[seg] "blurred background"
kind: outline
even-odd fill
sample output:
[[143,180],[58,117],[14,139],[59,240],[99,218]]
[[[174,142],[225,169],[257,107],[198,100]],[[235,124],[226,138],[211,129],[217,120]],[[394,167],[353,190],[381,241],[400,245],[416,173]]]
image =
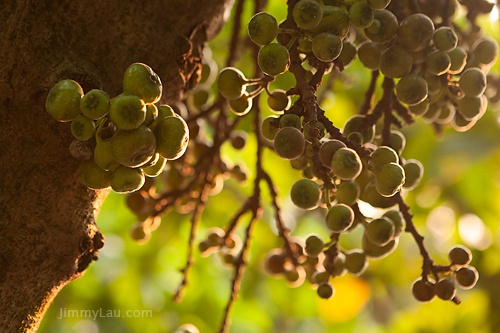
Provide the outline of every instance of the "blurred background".
[[[473,253],[472,264],[480,273],[478,285],[474,289],[457,291],[463,303],[459,305],[437,299],[427,304],[416,303],[411,294],[411,285],[420,275],[422,262],[416,243],[410,235],[403,235],[396,251],[384,259],[370,261],[368,269],[360,278],[347,275],[333,279],[336,295],[328,300],[320,299],[309,283],[291,289],[285,280],[268,276],[263,270],[263,258],[269,250],[282,245],[277,235],[268,189],[263,190],[264,214],[256,225],[247,268],[242,283],[240,295],[233,308],[231,333],[294,332],[360,332],[364,333],[393,332],[436,332],[475,333],[498,332],[500,307],[500,203],[500,106],[490,104],[486,113],[469,131],[461,133],[447,127],[442,135],[436,135],[430,125],[419,119],[412,125],[403,129],[407,142],[402,158],[420,160],[425,168],[424,177],[416,189],[402,193],[414,214],[414,221],[436,263],[448,264],[447,253],[456,244],[466,245]],[[233,271],[224,266],[217,253],[203,259],[195,249],[195,260],[184,299],[179,305],[171,300],[182,278],[179,270],[185,265],[190,227],[190,213],[170,211],[147,244],[139,245],[130,238],[130,228],[137,220],[125,205],[125,196],[112,192],[106,200],[96,222],[106,239],[98,261],[91,264],[83,277],[63,288],[48,311],[39,329],[40,333],[104,333],[173,332],[182,323],[193,323],[202,333],[217,331],[230,293]],[[330,234],[323,222],[326,210],[322,208],[306,212],[294,207],[289,198],[289,191],[295,181],[302,178],[302,173],[290,167],[290,163],[266,149],[263,164],[279,188],[285,222],[295,236],[303,238],[313,232],[326,238]],[[337,75],[332,90],[323,92],[324,100],[322,106],[335,125],[341,128],[348,118],[357,113],[370,79],[370,73],[356,59],[345,71]],[[220,193],[211,197],[202,217],[197,243],[205,238],[208,229],[215,226],[223,228],[252,190],[253,182],[243,185],[229,178]],[[252,116],[240,121],[239,128],[248,132],[249,137],[245,151],[236,150],[228,142],[223,146],[222,155],[234,163],[244,162],[252,174],[255,169],[255,139],[251,126]],[[216,39],[208,43],[213,58],[221,69],[225,61],[232,24],[231,20]],[[479,18],[480,26],[498,40],[500,29],[496,6],[491,15]],[[286,14],[284,1],[271,0],[265,9],[280,22]],[[249,52],[240,53],[237,65],[249,78],[255,72]],[[271,89],[289,89],[295,82],[291,73],[284,73],[271,84]],[[359,229],[343,238],[345,248],[361,248]],[[246,2],[242,22],[248,22],[253,13],[253,4]],[[378,217],[383,212],[363,205],[362,210],[367,216]],[[90,310],[91,316],[73,316],[71,310]],[[272,115],[261,97],[263,116]],[[498,62],[489,72],[498,76],[500,67]],[[242,25],[241,36],[246,36],[246,24]]]

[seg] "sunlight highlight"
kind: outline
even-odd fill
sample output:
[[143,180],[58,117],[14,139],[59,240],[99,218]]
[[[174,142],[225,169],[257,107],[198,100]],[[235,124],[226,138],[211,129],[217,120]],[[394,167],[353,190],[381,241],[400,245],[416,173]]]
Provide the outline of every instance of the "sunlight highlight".
[[458,228],[460,236],[466,245],[473,247],[479,250],[484,250],[490,246],[492,242],[491,232],[487,228],[483,222],[477,215],[473,214],[466,214],[459,219],[458,224]]

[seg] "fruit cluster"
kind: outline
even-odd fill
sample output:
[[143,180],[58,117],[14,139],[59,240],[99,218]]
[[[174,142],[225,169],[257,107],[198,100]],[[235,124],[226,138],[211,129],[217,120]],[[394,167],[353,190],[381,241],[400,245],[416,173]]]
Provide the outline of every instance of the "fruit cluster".
[[84,94],[83,90],[77,82],[68,79],[58,82],[49,92],[46,102],[46,109],[53,118],[61,122],[71,121],[71,131],[76,140],[69,146],[72,155],[82,160],[79,169],[82,182],[91,189],[103,189],[111,187],[115,192],[122,193],[135,192],[145,184],[145,177],[157,177],[163,170],[168,160],[176,160],[185,152],[189,139],[189,132],[186,122],[167,105],[154,105],[160,100],[162,92],[162,84],[157,74],[147,64],[135,63],[128,67],[124,75],[123,86],[123,93],[110,100],[107,94],[103,91],[95,89]]

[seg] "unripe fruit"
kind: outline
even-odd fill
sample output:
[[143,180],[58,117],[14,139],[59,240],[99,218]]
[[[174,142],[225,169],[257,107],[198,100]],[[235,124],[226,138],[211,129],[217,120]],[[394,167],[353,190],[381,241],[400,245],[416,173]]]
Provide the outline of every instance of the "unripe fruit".
[[337,253],[337,257],[334,259],[335,261],[332,277],[338,276],[343,276],[347,271],[346,267],[345,266],[346,257],[345,256],[342,252],[338,252],[340,253]]
[[139,98],[141,97],[134,95],[119,95],[112,100],[109,112],[109,117],[118,129],[127,130],[132,130],[138,128],[144,121],[146,117],[146,109],[144,101]]
[[431,19],[427,15],[421,14],[412,14],[402,21],[398,29],[398,41],[408,50],[413,52],[425,49],[428,45],[434,34],[434,25]]
[[393,46],[388,48],[382,53],[380,63],[380,70],[386,77],[393,78],[401,78],[406,75],[409,74],[413,64],[413,60],[409,52],[402,47],[398,46]]
[[62,80],[55,84],[49,92],[46,100],[45,107],[48,113],[55,119],[62,122],[71,120],[80,114],[80,101],[83,95],[83,90],[77,82],[72,80]]
[[333,155],[332,162],[331,166],[333,171],[337,177],[343,180],[351,180],[357,177],[360,173],[362,169],[362,164],[360,159],[357,153],[353,149],[347,148],[341,148]]
[[245,90],[246,80],[245,76],[239,69],[232,67],[227,67],[222,69],[217,80],[218,89],[222,96],[229,100],[234,100],[240,98],[243,94]]
[[427,281],[424,281],[421,277],[414,281],[414,282],[412,286],[412,293],[415,299],[420,302],[424,303],[432,301],[436,296],[434,289],[434,282],[431,278]]
[[403,167],[405,174],[405,182],[403,185],[404,188],[410,190],[416,187],[421,179],[423,175],[423,166],[421,162],[417,160],[411,159],[406,161]]
[[216,77],[218,71],[218,67],[216,62],[214,60],[210,59],[204,59],[205,63],[203,63],[200,78],[200,84],[206,84],[211,85],[214,81]]
[[395,130],[391,130],[390,135],[390,147],[393,149],[400,155],[404,149],[406,144],[406,140],[404,135],[400,132]]
[[175,117],[167,117],[161,120],[154,129],[154,134],[156,138],[156,152],[157,152],[168,160],[174,160],[180,158],[184,153],[187,148],[189,140],[189,130],[187,124],[182,118],[173,116]]
[[299,116],[298,116],[294,114],[286,114],[281,117],[279,123],[279,127],[282,128],[289,127],[293,127],[299,130],[303,129],[302,128],[301,120],[300,120]]
[[352,224],[354,220],[354,213],[352,209],[348,206],[344,204],[338,204],[331,207],[328,212],[326,218],[326,224],[329,229],[333,232],[337,233],[346,231]]
[[429,110],[429,106],[430,104],[428,99],[424,99],[423,101],[419,103],[414,105],[410,105],[409,108],[410,113],[418,117],[422,116]]
[[394,226],[394,233],[393,238],[397,238],[401,236],[404,231],[405,224],[405,220],[402,217],[400,212],[396,210],[390,210],[386,212],[385,212],[382,217],[386,218],[392,221],[392,222]]
[[466,97],[477,97],[481,96],[484,92],[486,88],[486,77],[484,73],[478,68],[469,68],[463,72],[458,82],[461,90],[462,90]]
[[324,32],[329,32],[334,34],[343,39],[347,36],[349,29],[350,23],[349,18],[346,12],[342,9],[336,6],[322,6],[323,12],[322,18],[318,25],[314,28],[308,31],[313,35],[317,35]]
[[98,166],[93,159],[85,160],[80,163],[79,168],[80,178],[84,184],[88,187],[92,189],[104,189],[110,187],[110,182],[111,172],[105,171]]
[[354,276],[358,276],[362,274],[366,269],[368,265],[368,261],[365,254],[360,250],[353,250],[345,253],[346,258],[345,262],[345,266],[347,270],[350,274]]
[[380,146],[376,149],[374,150],[370,156],[369,164],[376,169],[377,169],[388,163],[399,163],[399,159],[398,155],[395,150],[390,147],[384,146]]
[[368,0],[368,3],[372,8],[377,9],[383,9],[387,7],[391,1],[392,0]]
[[335,291],[334,290],[334,286],[327,282],[319,285],[317,291],[318,295],[323,299],[329,299],[333,297]]
[[168,105],[160,105],[157,109],[157,116],[156,118],[151,124],[147,125],[153,132],[155,130],[154,129],[159,122],[163,119],[169,116],[178,116],[174,111],[172,107]]
[[444,26],[439,28],[434,32],[433,41],[435,47],[441,51],[448,52],[452,50],[457,46],[458,42],[458,38],[454,31],[450,27]]
[[318,206],[321,196],[321,192],[318,185],[313,181],[306,179],[301,179],[294,183],[291,189],[291,199],[294,204],[299,207],[306,210],[314,209]]
[[313,234],[307,237],[306,241],[305,250],[307,254],[311,257],[316,257],[321,253],[323,252],[324,244],[324,243],[321,238],[317,235]]
[[229,100],[229,107],[236,115],[241,116],[245,115],[246,114],[251,110],[253,103],[253,99],[248,96],[250,95],[246,92],[244,92],[242,96],[237,99],[233,100]]
[[385,217],[381,217],[373,220],[365,227],[365,234],[369,241],[373,244],[379,246],[383,246],[390,242],[393,238],[395,231],[395,227],[391,220]]
[[398,30],[398,22],[396,16],[388,10],[383,9],[379,10],[374,10],[374,21],[372,25],[378,21],[379,28],[374,31],[369,27],[364,30],[366,36],[372,41],[376,43],[384,43],[390,41],[396,34]]
[[96,137],[97,143],[94,149],[94,159],[97,165],[102,169],[106,171],[112,171],[119,167],[121,164],[114,159],[112,150],[111,145],[111,139],[101,140],[98,134]]
[[474,267],[470,266],[466,266],[468,267],[463,267],[458,270],[455,274],[455,278],[460,288],[465,289],[470,289],[474,287],[477,282],[478,278],[479,278],[477,270]]
[[402,102],[408,105],[415,105],[421,103],[427,97],[428,93],[428,88],[426,80],[421,76],[417,74],[408,74],[403,77],[396,85],[396,91],[398,99]]
[[358,1],[353,4],[349,9],[348,15],[351,22],[355,27],[363,29],[369,27],[372,23],[374,19],[374,12],[372,7],[367,3],[363,1]]
[[404,170],[399,164],[393,163],[389,163],[384,165],[378,169],[373,170],[375,178],[375,186],[378,192],[383,196],[388,197],[392,196],[398,192],[405,181],[405,175]]
[[278,118],[275,116],[269,116],[263,120],[261,127],[262,131],[262,135],[267,139],[271,141],[275,140],[276,133],[281,129],[278,127],[273,125],[275,121]]
[[286,47],[280,44],[273,43],[263,46],[258,54],[258,63],[261,70],[266,74],[270,76],[275,76],[283,73],[287,71],[289,67],[290,63],[289,55],[288,51]]
[[302,133],[297,129],[293,127],[286,127],[279,130],[276,134],[274,141],[274,148],[277,154],[281,157],[289,160],[298,158],[303,152],[305,148],[305,139]]
[[360,199],[370,204],[371,206],[379,208],[387,208],[393,206],[394,202],[390,198],[382,196],[378,191],[375,186],[373,182],[367,184],[365,188],[363,189],[361,194]]
[[[358,132],[358,126],[364,118],[365,117],[360,115],[356,115],[352,117],[344,124],[343,132],[343,135],[347,137],[350,133],[354,132]],[[370,127],[363,133],[363,143],[366,143],[372,141],[374,137],[375,133],[375,125],[374,125]]]
[[458,106],[458,110],[463,117],[467,120],[472,120],[481,114],[482,110],[484,106],[484,101],[482,97],[468,97],[466,96],[456,101]]
[[149,161],[154,156],[157,141],[152,131],[145,126],[141,126],[133,131],[118,131],[112,136],[110,144],[113,157],[117,162],[125,166],[133,168],[141,166]]
[[328,282],[330,277],[330,273],[326,271],[316,271],[312,274],[311,279],[311,281],[312,283],[320,285]]
[[493,63],[497,59],[499,51],[499,47],[497,41],[490,37],[485,37],[479,40],[478,40],[476,44],[474,45],[473,50],[474,57],[478,62],[482,64],[489,65]]
[[451,264],[460,266],[464,266],[468,264],[469,264],[472,259],[472,255],[469,249],[463,246],[460,245],[455,247],[450,250],[448,255]]
[[337,150],[341,148],[345,148],[346,146],[343,142],[334,139],[326,142],[320,147],[319,154],[320,161],[322,162],[324,166],[331,168],[331,167],[333,156]]
[[337,35],[328,32],[324,32],[315,36],[312,43],[312,50],[315,56],[320,60],[324,62],[330,62],[336,59],[340,54],[343,46],[342,41]]
[[311,29],[317,26],[321,20],[323,15],[323,11],[321,5],[317,2],[313,0],[300,0],[295,6],[293,10],[293,16],[296,24],[300,27],[304,29]]
[[446,279],[440,279],[435,285],[434,290],[437,296],[443,300],[452,300],[456,293],[456,289],[455,285],[452,280]]
[[83,115],[76,116],[71,122],[71,131],[74,137],[79,140],[84,141],[88,140],[94,136],[96,128],[94,121],[90,119]]
[[158,154],[155,155],[158,155],[158,159],[154,165],[147,167],[143,168],[144,173],[149,177],[156,177],[162,173],[167,162],[167,159],[162,156]]
[[109,97],[105,92],[100,90],[94,89],[85,94],[80,101],[80,109],[83,114],[87,117],[91,119],[99,119],[103,117],[108,113],[110,105],[110,101]]
[[382,52],[378,45],[375,42],[365,41],[358,46],[358,57],[362,64],[367,68],[371,70],[375,70],[379,69],[381,56]]
[[380,246],[376,245],[369,241],[365,234],[363,235],[362,242],[362,247],[364,252],[366,256],[372,259],[379,259],[383,258],[387,256],[397,248],[399,241],[398,237],[390,241],[384,246]]
[[114,170],[110,178],[110,183],[113,190],[118,193],[125,193],[132,192],[138,190],[144,185],[145,179],[142,169],[138,168],[130,168],[123,166],[121,166],[115,170]]
[[448,73],[453,74],[458,74],[462,72],[462,71],[465,67],[467,62],[467,53],[464,49],[460,47],[456,47],[456,48],[448,52],[448,56],[450,57],[451,64]]
[[143,125],[148,126],[150,125],[157,119],[158,115],[158,111],[157,107],[153,104],[147,104],[146,107],[146,115]]
[[356,58],[357,52],[356,46],[352,43],[345,41],[343,41],[342,51],[341,52],[338,58],[338,60],[342,61],[343,67],[346,68],[350,65],[355,58]]
[[289,96],[287,96],[286,91],[279,89],[275,89],[277,90],[272,91],[270,95],[268,96],[267,103],[269,107],[272,111],[279,112],[286,110],[290,106],[291,102],[291,100]]
[[360,193],[360,189],[358,184],[352,181],[342,181],[337,187],[335,195],[338,203],[342,203],[350,206],[356,203],[359,197]]
[[267,13],[262,12],[254,15],[251,19],[248,24],[248,34],[251,40],[258,45],[265,45],[271,43],[278,34],[279,30],[277,22],[275,18],[271,15]]
[[123,87],[124,94],[129,95],[134,95],[138,96],[146,103],[155,103],[161,98],[162,92],[162,84],[158,75],[147,65],[140,63],[134,63],[128,67],[124,74]]
[[450,58],[446,52],[437,50],[429,54],[426,61],[427,67],[427,71],[432,74],[438,76],[442,75],[442,74],[446,73],[451,66],[451,62]]

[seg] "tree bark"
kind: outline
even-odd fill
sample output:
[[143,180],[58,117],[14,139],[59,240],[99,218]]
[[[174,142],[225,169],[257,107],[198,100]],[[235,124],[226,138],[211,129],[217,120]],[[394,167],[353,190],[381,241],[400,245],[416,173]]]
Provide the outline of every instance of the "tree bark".
[[58,123],[44,109],[46,96],[53,85],[61,79],[73,79],[81,84],[85,92],[94,89],[102,89],[112,97],[122,93],[122,77],[126,67],[135,62],[147,63],[161,77],[163,85],[162,102],[169,103],[182,99],[185,93],[197,83],[201,68],[201,54],[203,43],[217,33],[226,19],[233,0],[153,0],[141,1],[123,0],[81,1],[25,0],[3,0],[0,9],[0,172],[2,181],[0,187],[0,332],[35,332],[45,312],[61,288],[69,282],[81,276],[91,261],[96,259],[104,238],[95,223],[95,218],[109,190],[93,191],[81,184],[78,173],[78,161],[69,154],[68,147],[72,140],[69,123]]

